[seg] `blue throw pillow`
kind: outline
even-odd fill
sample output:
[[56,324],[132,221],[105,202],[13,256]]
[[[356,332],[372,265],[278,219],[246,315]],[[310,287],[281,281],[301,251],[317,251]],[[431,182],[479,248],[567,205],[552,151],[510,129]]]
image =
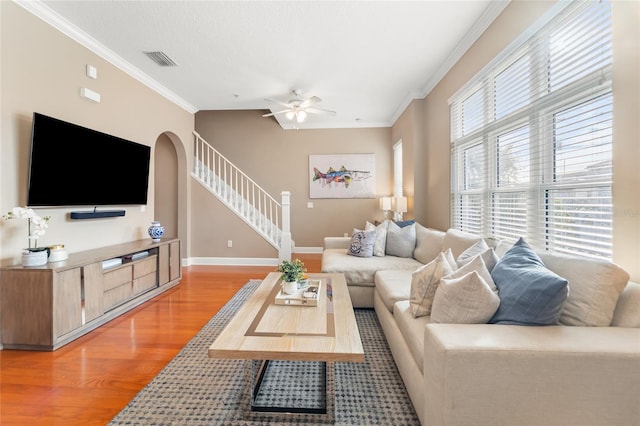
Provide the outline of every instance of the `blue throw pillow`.
[[410,220],[398,221],[395,222],[396,226],[397,225],[401,228],[403,228],[410,225],[415,223],[415,220],[413,219]]
[[552,325],[557,324],[563,307],[568,295],[568,281],[547,269],[539,257],[521,237],[512,248],[508,250],[491,271],[491,275],[499,291],[500,304],[498,309],[489,322],[496,324],[536,325]]

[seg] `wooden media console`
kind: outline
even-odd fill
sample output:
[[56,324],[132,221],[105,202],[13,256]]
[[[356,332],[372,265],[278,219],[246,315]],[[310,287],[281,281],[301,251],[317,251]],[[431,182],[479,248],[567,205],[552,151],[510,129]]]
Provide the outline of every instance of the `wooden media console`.
[[67,260],[51,263],[38,267],[25,267],[17,265],[0,269],[0,318],[1,340],[3,348],[53,351],[143,303],[178,284],[182,276],[181,269],[180,239],[164,239],[157,244],[148,239],[70,254]]

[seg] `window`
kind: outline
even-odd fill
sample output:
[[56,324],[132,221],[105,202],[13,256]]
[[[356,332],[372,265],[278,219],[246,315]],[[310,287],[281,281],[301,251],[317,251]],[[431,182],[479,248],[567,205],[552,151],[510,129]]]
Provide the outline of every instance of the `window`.
[[403,196],[403,161],[402,140],[393,145],[393,174],[394,178],[393,191],[393,196],[398,197]]
[[611,88],[611,5],[609,1],[595,2],[562,2],[529,34],[518,40],[490,64],[451,99],[452,173],[451,177],[452,227],[513,241],[523,235],[535,248],[606,259],[611,259],[612,219],[612,138],[613,102]]

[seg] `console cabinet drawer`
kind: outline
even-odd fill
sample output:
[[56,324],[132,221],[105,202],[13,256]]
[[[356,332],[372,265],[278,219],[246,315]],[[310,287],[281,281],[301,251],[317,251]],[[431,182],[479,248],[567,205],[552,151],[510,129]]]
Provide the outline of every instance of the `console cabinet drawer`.
[[137,294],[146,290],[157,286],[157,276],[155,272],[153,272],[134,279],[133,284],[133,294]]
[[138,261],[133,264],[133,278],[135,279],[155,272],[157,268],[157,256],[153,255],[143,260]]
[[133,294],[131,281],[114,288],[104,292],[103,300],[105,311],[107,311],[112,308],[131,298]]
[[105,272],[103,275],[103,289],[105,292],[126,283],[130,283],[132,279],[132,265],[126,265],[110,271]]

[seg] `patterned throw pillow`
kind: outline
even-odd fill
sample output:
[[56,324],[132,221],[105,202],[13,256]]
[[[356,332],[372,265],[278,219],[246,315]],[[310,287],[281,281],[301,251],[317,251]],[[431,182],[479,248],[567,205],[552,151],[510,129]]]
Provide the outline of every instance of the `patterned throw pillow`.
[[376,236],[376,231],[367,231],[359,230],[354,228],[353,233],[350,245],[346,254],[359,257],[373,257],[373,249]]
[[431,314],[432,303],[441,278],[446,275],[450,274],[453,270],[446,259],[444,253],[440,253],[434,260],[416,270],[412,274],[412,278],[410,294],[410,308],[414,317],[426,316]]
[[489,323],[504,324],[529,325],[552,325],[557,324],[568,294],[568,281],[546,268],[539,256],[534,252],[524,239],[520,238],[512,248],[508,250],[492,270],[491,275],[499,291],[500,306]]

